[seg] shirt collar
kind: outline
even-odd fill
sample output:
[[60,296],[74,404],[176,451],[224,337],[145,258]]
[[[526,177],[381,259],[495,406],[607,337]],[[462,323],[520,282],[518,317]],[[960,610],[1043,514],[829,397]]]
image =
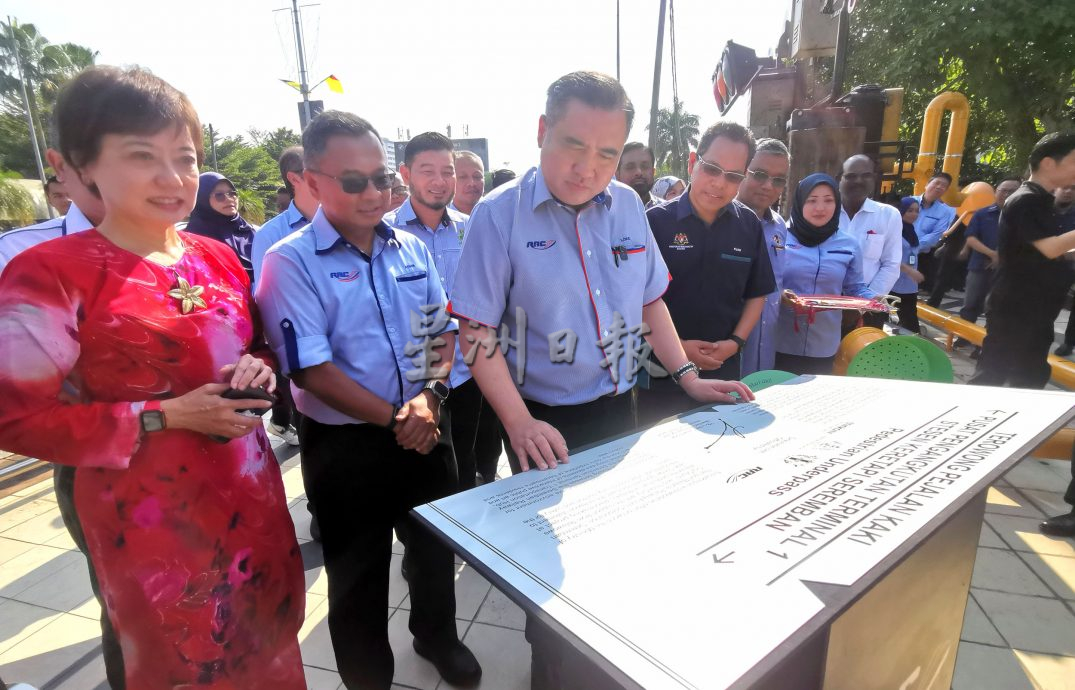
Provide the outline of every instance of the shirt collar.
[[[329,252],[340,242],[345,241],[324,214],[323,209],[319,208],[310,224],[312,226],[315,239],[315,249],[318,254]],[[375,228],[376,234],[386,242],[395,242],[395,231],[382,220]]]
[[[703,224],[702,219],[695,214],[694,210],[689,198],[690,184],[687,188],[673,203],[677,203],[676,216],[677,220],[681,221],[694,214]],[[734,199],[718,211],[714,223],[721,218],[727,212],[731,211],[735,216],[737,213],[734,209],[735,203]]]
[[93,225],[73,201],[69,207],[68,211],[64,218],[63,223],[67,234],[70,234],[90,229]]
[[297,207],[293,200],[285,211],[285,219],[290,226],[293,226],[301,222],[309,222]]
[[[411,202],[411,198],[408,198],[396,211],[394,215],[394,222],[401,225],[414,223],[423,224],[418,218]],[[466,221],[466,216],[454,208],[450,204],[445,210],[441,225],[447,226],[453,223],[462,223]],[[386,214],[386,218],[391,216],[393,214]]]
[[[539,165],[535,170],[535,177],[532,210],[535,210],[544,203],[549,201],[566,206],[552,195],[545,182],[543,172]],[[603,204],[607,209],[611,210],[612,203],[611,182],[609,186],[595,196],[591,201],[594,204]]]

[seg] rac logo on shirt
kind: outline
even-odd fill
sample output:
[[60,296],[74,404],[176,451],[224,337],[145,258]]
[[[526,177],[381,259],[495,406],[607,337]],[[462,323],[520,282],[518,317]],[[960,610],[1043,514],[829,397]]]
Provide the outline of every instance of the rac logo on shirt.
[[539,240],[537,241],[528,241],[526,244],[527,248],[539,250],[546,250],[552,248],[556,244],[556,240]]
[[341,282],[351,282],[355,280],[359,277],[359,271],[345,272],[334,272],[330,273],[330,277]]

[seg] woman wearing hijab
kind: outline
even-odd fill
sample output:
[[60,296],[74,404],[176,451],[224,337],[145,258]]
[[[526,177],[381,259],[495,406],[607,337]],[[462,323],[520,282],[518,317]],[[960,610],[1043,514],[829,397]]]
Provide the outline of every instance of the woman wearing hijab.
[[651,191],[651,197],[660,201],[666,201],[674,199],[681,195],[685,189],[685,185],[682,180],[674,176],[662,176],[655,181]]
[[[853,236],[838,230],[840,199],[837,182],[828,174],[816,173],[803,179],[796,189],[785,247],[783,288],[801,295],[835,294],[872,298],[877,296],[863,281],[861,248]],[[809,316],[797,314],[787,303],[782,304],[776,331],[776,368],[798,374],[829,374],[840,342],[841,314],[837,311],[822,311]]]
[[903,221],[902,250],[902,258],[900,266],[900,275],[891,292],[895,296],[899,298],[898,315],[900,326],[917,334],[920,330],[917,312],[918,285],[924,280],[924,276],[918,269],[919,239],[913,225],[919,214],[920,208],[918,200],[907,195],[900,200],[899,205]]
[[238,194],[234,185],[224,176],[216,172],[208,172],[200,174],[196,205],[190,215],[185,231],[223,242],[234,251],[251,280],[253,282],[253,270],[250,258],[252,241],[257,227],[246,221],[238,212]]

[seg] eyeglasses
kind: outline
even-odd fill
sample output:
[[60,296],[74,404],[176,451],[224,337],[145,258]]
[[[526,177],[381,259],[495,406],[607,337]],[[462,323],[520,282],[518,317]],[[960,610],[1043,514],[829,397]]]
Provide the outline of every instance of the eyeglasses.
[[749,175],[760,184],[765,184],[768,180],[774,188],[779,189],[784,188],[787,182],[787,177],[772,176],[762,170],[748,170]]
[[314,169],[306,168],[307,171],[332,179],[340,184],[342,191],[349,194],[359,194],[364,193],[371,182],[378,191],[385,191],[392,188],[396,179],[396,172],[387,172],[372,176],[348,173],[340,176],[333,176]]
[[232,190],[233,191],[215,192],[212,194],[213,198],[217,201],[222,202],[226,200],[234,200],[238,198],[238,194],[236,191]]
[[698,156],[696,159],[697,163],[701,165],[704,172],[713,177],[718,177],[722,176],[729,182],[735,184],[739,184],[745,179],[746,175],[742,173],[728,171],[717,165]]

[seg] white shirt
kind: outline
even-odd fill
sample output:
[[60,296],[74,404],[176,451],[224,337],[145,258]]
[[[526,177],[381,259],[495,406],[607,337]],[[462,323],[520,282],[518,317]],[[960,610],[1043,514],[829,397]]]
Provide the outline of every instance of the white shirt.
[[66,215],[37,224],[0,233],[0,274],[15,256],[29,248],[53,239],[90,229],[94,226],[72,202]]
[[899,277],[902,254],[902,219],[898,209],[867,198],[852,220],[843,208],[840,209],[839,228],[851,235],[857,240],[862,250],[864,280],[871,291],[887,296]]

